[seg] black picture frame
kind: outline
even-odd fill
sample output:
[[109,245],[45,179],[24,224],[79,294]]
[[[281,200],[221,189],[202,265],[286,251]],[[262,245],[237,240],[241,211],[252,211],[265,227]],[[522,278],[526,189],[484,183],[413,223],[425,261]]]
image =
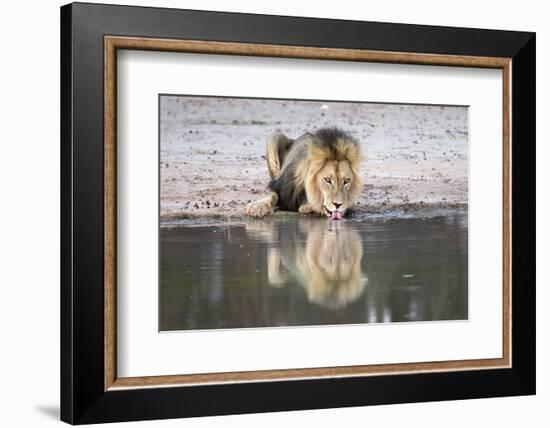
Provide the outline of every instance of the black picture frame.
[[[77,424],[338,407],[535,394],[535,127],[535,33],[260,15],[75,3],[61,7],[61,420]],[[502,57],[512,58],[512,310],[512,368],[442,372],[356,377],[119,390],[104,390],[104,237],[104,162],[103,139],[104,35],[127,36],[358,49],[434,54]]]

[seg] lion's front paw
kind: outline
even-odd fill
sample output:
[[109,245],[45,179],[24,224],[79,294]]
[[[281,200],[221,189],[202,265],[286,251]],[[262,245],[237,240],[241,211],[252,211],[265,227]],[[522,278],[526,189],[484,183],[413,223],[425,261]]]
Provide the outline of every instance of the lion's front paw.
[[304,203],[306,204],[301,205],[298,210],[300,212],[298,213],[307,214],[313,213],[313,208],[308,203]]
[[261,201],[252,202],[246,205],[244,212],[247,215],[255,217],[263,217],[266,215],[273,213],[274,209],[272,205],[269,201],[259,200]]

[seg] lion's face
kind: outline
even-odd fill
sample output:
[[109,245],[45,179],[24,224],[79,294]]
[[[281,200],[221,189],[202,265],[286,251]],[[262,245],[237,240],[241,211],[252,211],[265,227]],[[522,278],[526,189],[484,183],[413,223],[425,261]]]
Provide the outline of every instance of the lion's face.
[[313,211],[326,216],[334,220],[340,220],[345,214],[356,202],[359,196],[361,187],[360,178],[357,172],[360,159],[360,155],[358,145],[346,139],[342,139],[332,148],[310,143],[308,157],[308,168],[304,182],[307,200]]
[[332,219],[339,220],[343,217],[349,207],[355,203],[354,189],[357,187],[354,181],[356,178],[348,160],[343,160],[339,161],[333,160],[325,163],[324,167],[320,170],[316,176],[316,182],[322,196],[322,208],[325,214]]

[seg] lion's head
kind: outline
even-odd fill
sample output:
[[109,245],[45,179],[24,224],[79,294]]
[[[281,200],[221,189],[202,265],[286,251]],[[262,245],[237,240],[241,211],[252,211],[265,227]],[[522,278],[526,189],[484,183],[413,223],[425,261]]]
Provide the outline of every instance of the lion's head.
[[346,211],[355,204],[359,196],[361,188],[361,183],[358,171],[361,156],[358,142],[347,133],[335,128],[325,128],[313,134],[308,144],[307,162],[304,163],[303,176],[304,187],[308,203],[313,211],[327,216],[334,220],[339,220],[345,215]]

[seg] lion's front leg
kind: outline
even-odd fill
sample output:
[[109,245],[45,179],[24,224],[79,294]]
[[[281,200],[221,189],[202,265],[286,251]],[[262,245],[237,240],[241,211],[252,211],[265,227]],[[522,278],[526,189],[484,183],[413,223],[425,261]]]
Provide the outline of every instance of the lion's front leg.
[[250,216],[257,217],[263,217],[266,215],[273,213],[273,212],[278,200],[278,196],[275,192],[271,192],[268,196],[257,201],[247,204],[244,211],[245,214]]
[[271,286],[276,287],[282,287],[286,282],[288,278],[288,271],[285,266],[282,259],[281,251],[279,248],[269,247],[268,250],[267,262],[268,278],[268,282]]

